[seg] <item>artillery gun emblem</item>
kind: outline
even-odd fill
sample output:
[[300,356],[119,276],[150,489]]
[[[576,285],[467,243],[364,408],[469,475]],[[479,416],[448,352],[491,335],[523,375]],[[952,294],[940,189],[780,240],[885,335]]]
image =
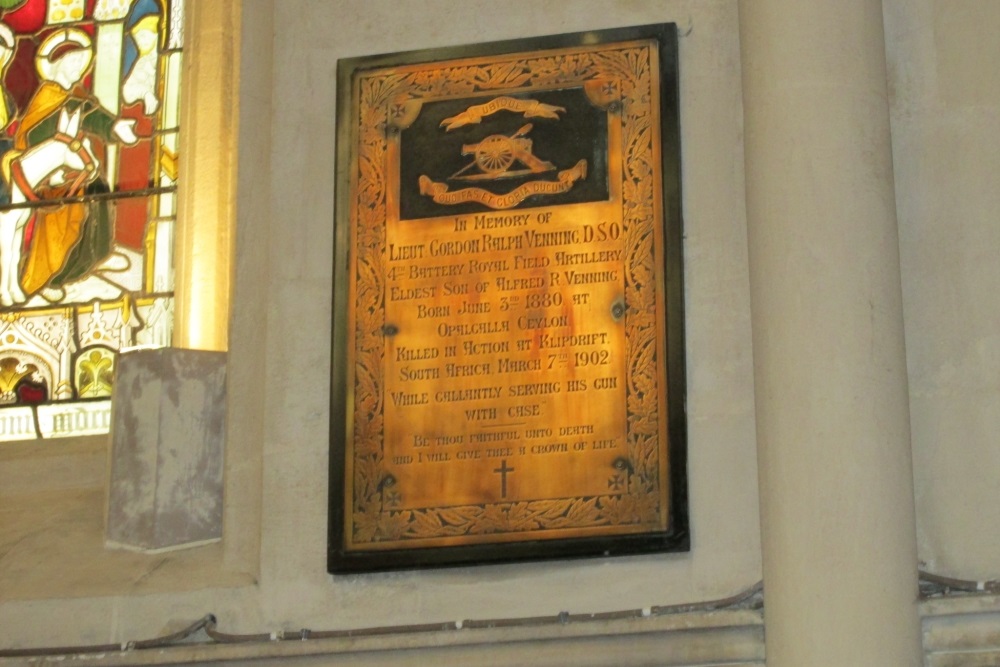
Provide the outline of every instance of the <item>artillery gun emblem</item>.
[[[450,176],[448,180],[494,180],[556,170],[555,164],[540,159],[532,153],[532,141],[525,137],[533,127],[530,123],[523,126],[511,135],[493,134],[475,144],[463,144],[462,149],[462,156],[474,155],[473,161]],[[479,173],[463,175],[473,167],[478,167]],[[512,170],[516,163],[520,163],[525,168]]]
[[[471,161],[446,179],[450,181],[496,181],[556,171],[556,165],[533,154],[533,141],[527,137],[534,125],[528,122],[511,134],[492,134],[475,143],[461,145],[461,155],[473,157]],[[586,177],[587,160],[580,160],[572,167],[557,173],[555,180],[537,180],[523,183],[510,192],[501,194],[475,187],[451,191],[446,183],[434,182],[429,176],[421,175],[418,180],[421,194],[432,197],[438,204],[456,204],[468,202],[477,202],[493,209],[504,209],[514,207],[530,196],[562,193],[568,191],[575,182]],[[538,101],[503,96],[484,104],[474,105],[457,115],[443,120],[440,124],[448,131],[470,124],[479,124],[483,118],[500,111],[520,112],[526,117],[539,117],[558,121],[565,109]]]

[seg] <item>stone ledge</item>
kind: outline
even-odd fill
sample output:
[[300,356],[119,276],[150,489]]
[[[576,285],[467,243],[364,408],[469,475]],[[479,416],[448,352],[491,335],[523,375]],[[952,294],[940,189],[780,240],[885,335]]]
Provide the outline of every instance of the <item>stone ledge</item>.
[[990,612],[1000,613],[1000,595],[977,593],[966,594],[954,593],[946,596],[933,597],[920,601],[920,609],[921,617],[926,618],[959,614]]
[[191,549],[160,554],[145,554],[106,549],[104,545],[104,525],[102,516],[105,500],[104,489],[88,488],[0,494],[0,596],[4,602],[117,595],[138,595],[154,593],[191,591],[209,587],[226,588],[252,586],[257,582],[252,574],[236,571],[226,564],[223,544],[217,543]]
[[921,603],[923,634],[926,667],[994,667],[1000,664],[1000,596],[979,594],[958,595],[932,598]]
[[157,665],[240,664],[251,659],[267,660],[269,664],[308,665],[350,664],[401,667],[434,664],[458,664],[468,667],[509,664],[549,667],[570,664],[581,667],[623,666],[704,667],[764,667],[763,618],[760,610],[729,610],[607,620],[573,620],[567,623],[544,619],[532,625],[409,632],[391,632],[325,639],[271,641],[225,644],[188,644],[169,648],[126,651],[112,654],[84,654],[0,660],[2,667],[18,664],[47,665]]

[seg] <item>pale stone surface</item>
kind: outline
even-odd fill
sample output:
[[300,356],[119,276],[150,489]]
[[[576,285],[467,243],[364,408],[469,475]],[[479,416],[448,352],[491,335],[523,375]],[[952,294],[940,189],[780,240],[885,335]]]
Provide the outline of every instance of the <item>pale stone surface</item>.
[[837,667],[849,665],[916,667],[920,662],[915,525],[910,457],[908,400],[881,5],[879,0],[822,3],[747,0],[740,3],[747,166],[747,204],[764,576],[767,657],[771,667]]
[[0,448],[0,494],[5,495],[43,491],[47,492],[71,489],[103,488],[107,477],[108,435],[78,437],[77,438],[55,439],[43,444],[39,441],[9,443]]
[[[17,614],[0,621],[0,649],[12,646],[21,627],[48,627],[48,616],[54,604],[29,601],[59,597],[58,610],[68,619],[88,619],[78,625],[80,643],[103,643],[108,641],[108,627],[114,627],[116,601],[108,595],[143,596],[162,591],[193,592],[214,587],[238,587],[252,585],[253,577],[223,568],[223,546],[219,544],[162,554],[145,554],[129,551],[104,549],[104,530],[107,495],[109,436],[94,436],[85,438],[10,444],[0,448],[0,614]],[[200,603],[190,603],[204,610],[218,608],[210,597]],[[186,621],[186,611],[177,618]]]
[[[104,521],[106,490],[103,482],[92,488],[72,488],[43,492],[0,493],[0,597],[3,607],[18,610],[17,622],[0,628],[0,649],[13,645],[13,629],[49,605],[27,602],[47,598],[61,598],[60,612],[87,619],[82,625],[103,624],[104,616],[89,612],[115,600],[108,595],[147,595],[161,591],[191,592],[210,587],[233,587],[253,585],[253,577],[227,571],[222,567],[223,549],[218,542],[206,546],[163,553],[140,553],[129,550],[105,550]],[[64,603],[68,599],[90,600],[75,613],[76,606]],[[107,627],[93,632],[99,642],[106,641]],[[204,610],[219,608],[214,602],[206,601],[198,605]],[[104,464],[108,456],[103,451],[95,459]],[[35,622],[47,625],[44,612]]]
[[995,473],[1000,467],[1000,308],[996,308],[1000,285],[1000,70],[993,65],[1000,52],[1000,3],[980,0],[895,0],[885,3],[887,34],[896,48],[889,51],[893,78],[892,120],[909,377],[920,560],[924,568],[943,575],[979,580],[1000,578],[1000,531],[990,528],[1000,523],[1000,488]]
[[118,356],[112,408],[110,475],[106,535],[110,545],[153,551],[193,545],[221,538],[225,420],[226,358],[224,353],[166,348],[125,352]]

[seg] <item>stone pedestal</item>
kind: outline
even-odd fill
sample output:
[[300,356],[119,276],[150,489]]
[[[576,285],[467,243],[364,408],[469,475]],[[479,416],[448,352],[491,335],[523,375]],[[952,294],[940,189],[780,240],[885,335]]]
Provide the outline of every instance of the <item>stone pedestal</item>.
[[222,538],[223,478],[223,447],[225,431],[226,353],[165,348],[125,352],[118,357],[112,408],[110,478],[106,530],[107,546],[156,551],[187,547]]

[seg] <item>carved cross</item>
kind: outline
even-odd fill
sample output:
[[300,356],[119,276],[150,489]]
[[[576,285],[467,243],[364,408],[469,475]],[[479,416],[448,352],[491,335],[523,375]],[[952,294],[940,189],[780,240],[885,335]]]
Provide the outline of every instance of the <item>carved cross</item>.
[[507,467],[505,458],[501,463],[501,467],[493,470],[493,472],[501,474],[501,497],[506,499],[507,491],[507,473],[515,471],[514,467]]

